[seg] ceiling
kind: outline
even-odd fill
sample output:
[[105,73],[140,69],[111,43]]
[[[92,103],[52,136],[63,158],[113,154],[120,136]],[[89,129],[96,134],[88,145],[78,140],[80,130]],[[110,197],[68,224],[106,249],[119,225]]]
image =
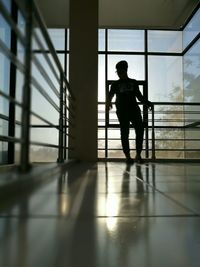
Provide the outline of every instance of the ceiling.
[[[152,28],[179,29],[185,22],[200,2],[200,0],[99,0],[99,27],[116,28]],[[69,4],[70,0],[36,0],[37,3],[46,23],[48,28],[58,28],[69,27]]]

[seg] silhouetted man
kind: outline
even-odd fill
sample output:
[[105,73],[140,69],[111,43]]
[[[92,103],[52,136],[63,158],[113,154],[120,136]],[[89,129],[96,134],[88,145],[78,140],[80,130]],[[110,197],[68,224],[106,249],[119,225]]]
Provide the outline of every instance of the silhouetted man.
[[136,137],[136,156],[135,160],[138,162],[141,162],[141,155],[143,140],[144,131],[144,127],[140,108],[137,102],[136,98],[142,103],[148,106],[148,107],[152,107],[152,103],[144,98],[139,89],[138,82],[134,79],[130,79],[127,73],[128,67],[128,63],[125,61],[121,61],[116,64],[116,68],[119,78],[120,79],[112,83],[111,88],[109,92],[109,107],[112,108],[112,99],[116,94],[116,112],[120,125],[121,139],[123,151],[126,157],[127,164],[134,162],[130,155],[129,138],[129,133],[130,121],[135,129]]

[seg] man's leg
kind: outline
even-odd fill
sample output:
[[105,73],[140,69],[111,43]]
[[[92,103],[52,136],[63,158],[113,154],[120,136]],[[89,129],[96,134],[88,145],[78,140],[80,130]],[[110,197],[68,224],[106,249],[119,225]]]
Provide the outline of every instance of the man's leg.
[[141,114],[138,114],[134,119],[132,122],[135,129],[136,139],[136,161],[141,161],[141,155],[143,144],[144,128],[142,119]]
[[130,123],[127,117],[123,116],[120,116],[120,114],[117,114],[120,125],[121,142],[123,151],[127,159],[131,159],[130,155],[129,138],[129,131]]

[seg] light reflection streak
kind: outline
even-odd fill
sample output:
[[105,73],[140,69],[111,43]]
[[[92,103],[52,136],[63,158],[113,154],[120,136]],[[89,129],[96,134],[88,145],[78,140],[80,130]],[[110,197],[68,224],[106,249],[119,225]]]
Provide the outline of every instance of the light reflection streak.
[[108,194],[105,205],[106,205],[106,218],[107,216],[106,223],[108,231],[114,231],[116,229],[117,225],[118,219],[117,217],[119,213],[119,209],[120,199],[118,195],[114,194]]

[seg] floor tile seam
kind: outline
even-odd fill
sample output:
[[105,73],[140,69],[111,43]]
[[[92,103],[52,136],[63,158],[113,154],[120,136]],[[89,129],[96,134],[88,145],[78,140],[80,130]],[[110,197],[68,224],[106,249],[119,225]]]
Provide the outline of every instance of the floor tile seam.
[[[159,193],[161,195],[162,195],[171,201],[175,203],[179,206],[191,213],[195,215],[199,215],[197,214],[199,213],[194,210],[184,205],[178,201],[171,197],[166,194],[152,185],[142,179],[136,175],[135,176],[133,175],[128,171],[126,171],[129,175],[130,177],[134,177],[138,180],[144,184],[148,185],[149,186]],[[122,169],[120,168],[119,168],[120,170]]]
[[[95,216],[88,216],[82,215],[79,217],[79,221],[82,218],[86,218],[87,220],[96,219],[111,219],[109,218],[122,219],[141,218],[196,218],[200,219],[200,214],[172,214],[174,215],[166,214],[161,215],[157,214],[159,215],[131,215],[105,216],[101,215]],[[21,220],[64,220],[69,222],[70,223],[72,219],[68,217],[62,216],[46,215],[48,216],[30,216],[15,215],[11,216],[0,216],[0,221],[3,220],[12,220],[16,219]]]
[[180,202],[175,199],[171,197],[166,193],[162,191],[150,184],[146,182],[140,178],[136,176],[136,180],[137,179],[142,182],[153,188],[153,189],[162,195],[166,198],[175,203],[182,208],[194,214],[194,215],[198,215],[198,212],[195,210],[191,208],[186,206]]
[[200,214],[172,214],[174,215],[166,214],[160,215],[162,214],[158,215],[122,215],[118,216],[120,215],[114,216],[96,216],[93,218],[106,218],[104,219],[109,218],[122,218],[126,219],[133,218],[200,218]]
[[72,218],[68,216],[58,215],[0,215],[0,220],[3,219],[48,219],[46,220],[51,219],[63,219],[71,221]]
[[136,195],[134,194],[141,195],[156,194],[154,193],[159,194],[159,192],[147,191],[141,193],[136,191],[129,191],[128,193],[126,192],[96,192],[97,197],[102,195],[121,195],[125,194],[123,195],[129,194],[127,195],[131,194]]

